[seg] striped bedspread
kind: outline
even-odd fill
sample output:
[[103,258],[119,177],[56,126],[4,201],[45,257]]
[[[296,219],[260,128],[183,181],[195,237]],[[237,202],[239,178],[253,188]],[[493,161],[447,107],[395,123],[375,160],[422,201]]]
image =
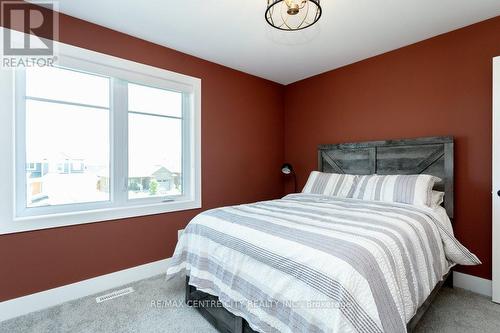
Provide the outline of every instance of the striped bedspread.
[[217,296],[229,311],[246,319],[254,330],[264,332],[405,332],[407,323],[430,293],[454,263],[470,265],[479,264],[479,260],[455,239],[443,216],[433,210],[402,204],[339,198],[308,194],[292,194],[282,199],[216,209],[201,213],[188,224],[178,243],[167,272],[168,278],[181,272],[190,275],[190,284],[205,292]]

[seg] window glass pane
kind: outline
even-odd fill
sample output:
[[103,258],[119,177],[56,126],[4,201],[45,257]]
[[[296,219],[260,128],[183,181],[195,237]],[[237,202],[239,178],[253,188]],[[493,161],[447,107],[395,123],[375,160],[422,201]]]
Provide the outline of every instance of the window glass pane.
[[27,68],[26,73],[26,96],[32,97],[48,99],[74,103],[86,104],[94,106],[109,107],[109,79],[104,77],[84,73],[71,70],[54,67],[41,67],[39,68]]
[[182,117],[182,93],[165,90],[129,83],[128,86],[129,108],[130,111],[155,114],[176,117]]
[[69,204],[103,201],[109,200],[109,111],[105,109],[100,109],[36,101],[26,100],[26,151],[27,207]]
[[182,195],[182,120],[166,117],[129,113],[129,162],[128,195],[130,199],[162,196]]

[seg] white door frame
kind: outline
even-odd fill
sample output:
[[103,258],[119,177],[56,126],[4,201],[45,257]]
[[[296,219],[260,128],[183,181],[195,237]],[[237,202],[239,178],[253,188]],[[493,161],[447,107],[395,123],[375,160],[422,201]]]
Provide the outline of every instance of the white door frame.
[[496,193],[500,190],[500,57],[495,57],[493,60],[493,105],[492,140],[492,221],[492,227],[493,231],[492,238],[492,300],[495,302],[500,303],[500,195]]

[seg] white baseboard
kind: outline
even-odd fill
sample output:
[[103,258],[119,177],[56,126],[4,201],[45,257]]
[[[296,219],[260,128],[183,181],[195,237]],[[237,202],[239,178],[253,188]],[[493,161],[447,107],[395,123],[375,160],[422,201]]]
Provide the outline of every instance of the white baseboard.
[[462,273],[458,272],[453,272],[453,286],[464,289],[483,295],[490,297],[492,296],[492,281],[482,278]]
[[69,301],[98,293],[140,280],[166,273],[169,258],[154,262],[115,272],[67,285],[44,291],[6,301],[0,303],[0,322],[9,319],[57,305]]

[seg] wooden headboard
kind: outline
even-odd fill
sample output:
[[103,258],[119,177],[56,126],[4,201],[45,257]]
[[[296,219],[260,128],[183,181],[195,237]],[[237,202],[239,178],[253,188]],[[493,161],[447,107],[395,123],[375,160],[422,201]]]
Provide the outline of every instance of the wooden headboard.
[[453,137],[445,136],[443,137],[429,137],[409,139],[337,144],[318,145],[318,165],[319,171],[326,172],[364,175],[369,174],[427,174],[436,176],[444,180],[436,184],[434,190],[445,191],[444,205],[449,217],[453,219],[453,204],[454,200],[453,189]]

